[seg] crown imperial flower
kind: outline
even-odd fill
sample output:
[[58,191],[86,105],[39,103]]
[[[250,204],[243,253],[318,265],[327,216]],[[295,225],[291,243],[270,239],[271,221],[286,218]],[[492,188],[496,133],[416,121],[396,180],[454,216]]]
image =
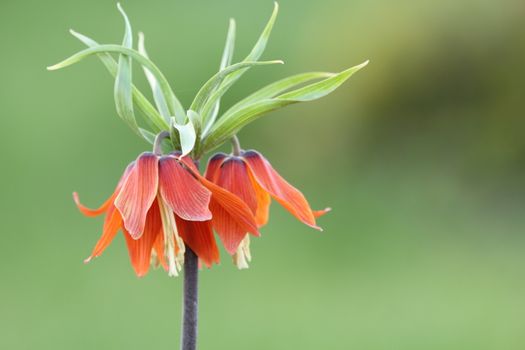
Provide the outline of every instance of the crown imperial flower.
[[[259,227],[263,226],[268,222],[271,197],[275,200],[299,220],[305,224],[316,229],[321,230],[316,223],[316,218],[328,212],[330,208],[318,211],[313,211],[303,194],[279,175],[267,160],[258,152],[254,150],[242,151],[237,155],[227,155],[223,153],[219,153],[210,158],[205,174],[206,178],[233,193],[243,200],[251,210]],[[234,256],[234,262],[240,268],[247,268],[251,258],[249,237],[245,235]]]
[[[138,276],[144,276],[152,265],[164,267],[170,276],[175,276],[184,268],[184,305],[181,350],[196,350],[198,269],[201,264],[210,267],[219,261],[219,252],[215,237],[215,232],[239,269],[247,268],[251,260],[250,235],[259,236],[259,229],[268,222],[270,201],[275,200],[300,221],[313,228],[321,230],[315,219],[330,210],[313,211],[302,193],[280,176],[266,159],[257,151],[242,151],[236,135],[246,126],[267,113],[292,104],[316,100],[330,94],[368,63],[368,61],[337,73],[311,72],[297,74],[272,83],[247,96],[228,108],[221,108],[221,99],[236,81],[253,67],[283,64],[281,60],[260,61],[267,45],[279,8],[275,2],[273,13],[252,49],[245,58],[234,64],[235,20],[230,20],[226,41],[218,71],[200,88],[189,107],[185,108],[176,96],[168,80],[150,58],[146,50],[144,34],[138,33],[138,48],[134,49],[133,33],[130,21],[121,6],[117,6],[124,20],[124,36],[121,44],[101,44],[86,36],[71,30],[71,34],[88,47],[47,69],[54,70],[72,65],[90,56],[97,56],[114,78],[114,98],[117,115],[142,139],[153,145],[153,152],[144,152],[126,168],[112,195],[98,209],[90,209],[81,204],[77,194],[72,194],[79,210],[87,216],[105,215],[102,234],[85,263],[100,255],[111,243],[120,230],[124,235],[132,266]],[[202,157],[229,140],[233,143],[232,155],[217,154],[210,159],[204,176],[199,173],[197,164]],[[152,102],[133,84],[132,63],[140,64],[151,89]],[[141,112],[142,120],[137,120],[136,110]]]
[[[229,251],[236,249],[242,239],[238,239],[228,230],[229,226],[236,226],[245,233],[259,234],[255,220],[248,206],[239,198],[202,177],[189,157],[181,157],[179,153],[161,156],[146,151],[128,166],[112,196],[98,209],[88,209],[79,202],[78,194],[74,193],[74,199],[81,212],[88,216],[95,216],[105,213],[106,217],[102,235],[86,262],[99,255],[105,250],[120,229],[124,232],[131,261],[137,275],[142,276],[148,272],[152,256],[168,270],[169,274],[175,276],[181,268],[186,244],[192,249],[207,267],[219,262],[219,253],[212,230],[214,226]],[[214,212],[223,220],[211,220]],[[226,220],[226,229],[222,228]]]

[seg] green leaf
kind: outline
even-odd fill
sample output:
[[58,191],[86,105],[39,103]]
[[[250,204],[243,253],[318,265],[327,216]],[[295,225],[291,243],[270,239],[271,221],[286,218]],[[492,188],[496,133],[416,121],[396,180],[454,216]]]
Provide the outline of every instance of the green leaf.
[[249,55],[245,59],[244,61],[249,61],[258,60],[264,52],[276,19],[278,13],[279,7],[278,3],[274,1],[274,8],[271,16],[259,38]]
[[221,60],[220,67],[221,70],[225,68],[231,64],[233,56],[235,43],[236,24],[234,19],[230,19],[228,31],[226,41]]
[[153,133],[145,129],[139,127],[139,130],[143,138],[148,142],[153,145],[155,141],[156,135]]
[[292,100],[298,102],[315,100],[324,96],[332,92],[345,82],[352,75],[367,65],[369,61],[365,61],[364,63],[350,68],[342,72],[331,77],[318,82],[284,94],[277,97],[280,99]]
[[196,134],[192,119],[193,118],[189,118],[187,124],[178,124],[174,117],[172,118],[172,122],[170,130],[170,136],[180,140],[180,144],[182,153],[182,157],[188,154],[192,151],[196,141]]
[[180,120],[185,121],[186,117],[185,111],[180,103],[173,93],[169,83],[158,67],[150,60],[135,50],[118,45],[109,45],[105,44],[83,50],[56,64],[46,68],[49,70],[56,70],[64,68],[74,64],[90,56],[105,53],[115,53],[128,55],[144,67],[148,68],[153,75],[157,78],[164,96],[172,113]]
[[[254,61],[258,61],[262,55],[266,47],[278,13],[279,7],[278,3],[274,1],[274,8],[272,14],[270,18],[258,39],[256,43],[249,54],[245,58],[242,62]],[[235,74],[230,75],[222,84],[227,91],[249,68],[237,71]]]
[[204,141],[203,152],[207,152],[223,143],[237,133],[243,127],[253,121],[257,118],[269,112],[288,105],[299,102],[311,101],[325,96],[333,91],[345,82],[349,77],[368,64],[368,60],[362,64],[348,69],[340,73],[331,76],[323,80],[272,98],[268,98],[244,105],[238,109],[224,115],[218,121],[212,128],[208,136]]
[[227,67],[221,70],[213,76],[203,85],[195,97],[190,109],[199,113],[200,113],[205,103],[209,103],[213,106],[220,96],[216,92],[214,95],[214,91],[228,75],[245,68],[254,66],[274,64],[283,64],[283,62],[279,60],[272,61],[241,62]]
[[[279,6],[277,2],[275,2],[273,11],[271,16],[259,38],[249,54],[242,62],[247,62],[256,61],[260,58],[264,51],[268,42],[272,30],[278,13]],[[213,98],[219,100],[229,89],[250,67],[241,69],[227,76],[218,88]],[[202,135],[206,135],[211,128],[217,116],[213,114],[215,110],[215,104],[210,103],[205,106],[201,112],[202,117],[205,122],[205,128]]]
[[[119,57],[114,89],[114,96],[117,112],[120,117],[140,136],[142,136],[138,128],[133,108],[132,87],[132,62],[131,57],[121,54]],[[132,35],[131,26],[128,18],[120,4],[117,4],[118,9],[124,18],[125,24],[125,33],[122,45],[127,48],[132,48]]]
[[246,105],[254,103],[261,100],[274,97],[284,92],[297,86],[313,80],[331,77],[334,73],[322,72],[310,72],[306,73],[303,73],[288,77],[268,85],[253,93],[237,103],[223,114],[228,115]]
[[[236,26],[234,19],[230,19],[228,31],[226,41],[221,60],[220,66],[220,70],[222,70],[231,64],[233,56],[235,40]],[[216,119],[220,108],[220,99],[218,99],[216,103],[215,103],[209,116],[203,119],[208,119],[206,125],[204,129],[205,131],[209,129]]]
[[[156,78],[151,72],[150,70],[143,66],[144,73],[150,85],[156,106],[162,117],[169,123],[171,116],[165,99],[161,89],[159,83]],[[145,48],[144,39],[144,35],[141,31],[139,34],[138,51],[143,55],[149,59],[147,52]]]
[[[132,86],[133,100],[135,104],[144,115],[146,120],[152,127],[155,132],[159,132],[162,130],[166,130],[169,128],[169,124],[159,115],[159,113],[143,94],[133,85]],[[97,55],[106,68],[113,77],[116,77],[117,73],[117,67],[118,65],[114,58],[108,53],[99,53]],[[80,33],[70,30],[70,33],[78,39],[88,47],[95,47],[100,45],[96,41]]]

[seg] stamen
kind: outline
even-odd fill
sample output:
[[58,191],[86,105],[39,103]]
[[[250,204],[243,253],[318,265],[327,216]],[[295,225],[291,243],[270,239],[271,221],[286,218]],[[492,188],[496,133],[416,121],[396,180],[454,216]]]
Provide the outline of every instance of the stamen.
[[161,218],[163,227],[164,239],[165,244],[164,251],[168,261],[168,276],[178,276],[178,272],[182,270],[182,266],[184,263],[184,258],[185,246],[183,241],[179,235],[177,229],[174,214],[162,198],[160,194],[157,197],[161,214]]
[[248,262],[251,262],[252,259],[250,249],[250,239],[248,233],[243,240],[241,242],[236,252],[233,256],[233,261],[234,263],[240,270],[249,268]]

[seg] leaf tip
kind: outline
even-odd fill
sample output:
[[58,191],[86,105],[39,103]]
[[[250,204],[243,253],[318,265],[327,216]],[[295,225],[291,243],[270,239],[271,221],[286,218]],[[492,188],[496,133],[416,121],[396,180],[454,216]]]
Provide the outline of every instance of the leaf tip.
[[360,69],[366,66],[367,66],[370,61],[371,60],[367,60],[356,67],[359,69]]

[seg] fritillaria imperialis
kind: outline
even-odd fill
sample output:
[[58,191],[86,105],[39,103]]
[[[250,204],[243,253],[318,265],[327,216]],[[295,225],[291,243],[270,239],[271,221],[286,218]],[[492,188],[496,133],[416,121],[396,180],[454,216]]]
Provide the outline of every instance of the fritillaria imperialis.
[[[144,35],[139,32],[137,49],[134,49],[131,24],[122,7],[117,6],[125,21],[124,38],[122,44],[100,44],[85,35],[71,31],[87,48],[48,69],[55,70],[69,66],[91,56],[97,56],[115,79],[114,96],[117,114],[140,138],[152,144],[152,152],[144,152],[126,168],[112,195],[97,209],[90,209],[81,204],[75,192],[74,199],[80,211],[87,216],[105,215],[102,235],[86,261],[98,256],[105,250],[120,230],[124,236],[132,265],[137,275],[142,276],[148,272],[150,265],[161,266],[173,277],[184,268],[184,308],[181,346],[183,350],[195,349],[197,329],[197,297],[198,265],[209,267],[219,262],[219,252],[215,238],[216,234],[238,268],[247,268],[251,258],[249,235],[259,236],[259,229],[267,223],[270,203],[272,198],[304,224],[317,229],[316,218],[326,213],[329,209],[314,211],[301,193],[278,174],[267,159],[257,151],[241,149],[237,135],[243,127],[269,112],[294,103],[310,101],[323,97],[335,90],[356,72],[365,66],[366,62],[338,73],[316,72],[301,73],[275,82],[253,93],[226,109],[221,107],[221,98],[240,77],[253,67],[284,63],[279,60],[260,61],[265,49],[277,15],[278,7],[276,2],[272,15],[250,53],[241,61],[234,63],[233,57],[236,28],[235,22],[231,19],[219,69],[199,90],[188,109],[182,106],[162,71],[150,60],[145,47]],[[151,88],[153,103],[132,84],[132,63],[140,64]],[[232,154],[212,154],[203,176],[198,170],[200,159],[227,141],[232,141]],[[136,120],[139,113],[143,122]]]

